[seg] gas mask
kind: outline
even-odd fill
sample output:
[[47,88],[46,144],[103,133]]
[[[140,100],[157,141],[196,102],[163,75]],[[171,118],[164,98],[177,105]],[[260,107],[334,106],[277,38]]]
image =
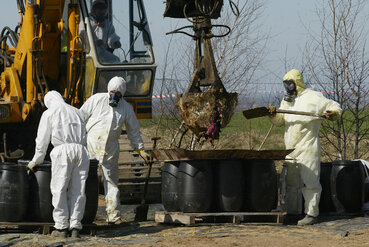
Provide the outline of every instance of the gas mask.
[[111,93],[113,94],[110,94],[109,100],[109,104],[111,107],[115,107],[117,106],[119,101],[121,97],[120,97],[115,93]]
[[290,80],[285,80],[284,82],[283,80],[284,86],[285,88],[287,93],[284,97],[284,100],[288,102],[292,102],[295,98],[297,93],[296,89],[296,85],[294,81]]

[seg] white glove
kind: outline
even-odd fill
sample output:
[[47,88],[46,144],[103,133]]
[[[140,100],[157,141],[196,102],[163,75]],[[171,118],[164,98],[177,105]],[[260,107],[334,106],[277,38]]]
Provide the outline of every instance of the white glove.
[[28,163],[27,167],[29,170],[34,171],[34,169],[37,164],[33,161],[32,160]]
[[152,157],[149,153],[142,149],[139,149],[138,151],[141,157],[147,162],[148,162],[152,161]]

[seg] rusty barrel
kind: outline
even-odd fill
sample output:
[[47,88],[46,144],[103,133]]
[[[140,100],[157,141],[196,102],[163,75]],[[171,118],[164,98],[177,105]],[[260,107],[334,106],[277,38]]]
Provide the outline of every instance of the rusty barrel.
[[178,197],[179,207],[182,212],[208,212],[211,206],[213,198],[213,171],[212,166],[209,162],[215,162],[211,160],[192,160],[190,161],[182,161],[179,166],[178,173]]
[[5,222],[17,222],[23,220],[25,216],[27,208],[28,202],[28,196],[29,188],[26,169],[26,166],[13,163],[4,162],[6,163],[0,163],[0,221]]

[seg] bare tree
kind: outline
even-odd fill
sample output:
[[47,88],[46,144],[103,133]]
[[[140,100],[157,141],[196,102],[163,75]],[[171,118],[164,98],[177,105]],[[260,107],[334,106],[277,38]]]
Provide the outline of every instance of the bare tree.
[[368,153],[367,148],[360,148],[362,144],[368,144],[369,125],[365,124],[368,120],[369,113],[367,109],[369,103],[367,94],[369,87],[368,83],[369,71],[368,55],[366,49],[366,34],[365,17],[362,12],[363,6],[367,3],[362,0],[330,0],[326,5],[317,7],[317,15],[319,18],[321,26],[321,31],[318,35],[311,33],[312,40],[307,45],[305,59],[307,70],[313,81],[325,92],[328,97],[340,103],[343,113],[340,119],[336,122],[323,122],[321,137],[323,151],[331,160],[336,159],[368,158]]
[[[260,68],[260,64],[265,55],[263,51],[268,37],[260,32],[261,19],[263,10],[263,0],[232,0],[233,5],[225,4],[221,13],[221,17],[213,22],[214,25],[225,25],[230,27],[230,34],[224,37],[212,39],[213,49],[218,71],[223,83],[228,91],[246,92],[250,86],[250,82],[257,82],[256,71]],[[184,92],[190,81],[193,72],[194,64],[195,42],[189,37],[177,34],[168,45],[166,60],[163,69],[160,73],[164,84],[161,88],[161,94],[179,94]],[[213,27],[213,33],[216,35],[221,35],[225,33],[227,29]],[[167,113],[173,113],[177,116],[177,112],[172,109]],[[189,28],[187,32],[193,32]],[[173,104],[173,101],[165,100]],[[164,104],[167,108],[170,104]]]

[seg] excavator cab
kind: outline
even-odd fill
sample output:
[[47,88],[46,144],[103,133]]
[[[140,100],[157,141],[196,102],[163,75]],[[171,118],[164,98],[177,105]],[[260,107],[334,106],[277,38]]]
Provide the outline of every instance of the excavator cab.
[[[92,59],[97,68],[95,78],[95,80],[86,81],[86,87],[88,83],[94,81],[91,93],[101,92],[105,92],[107,84],[111,77],[116,76],[121,76],[127,80],[127,87],[126,98],[146,98],[151,97],[153,83],[156,66],[152,46],[152,41],[144,7],[142,0],[130,0],[126,1],[116,0],[106,0],[106,14],[104,18],[102,29],[97,26],[101,25],[96,20],[95,14],[100,5],[95,2],[101,3],[104,0],[88,0],[84,13],[84,22],[86,29],[88,39],[86,39],[88,46],[87,60]],[[100,35],[102,30],[107,35]]]
[[156,67],[152,45],[152,41],[144,7],[142,0],[17,0],[18,10],[20,17],[19,25],[13,30],[8,27],[4,27],[0,36],[0,161],[13,160],[32,157],[34,150],[34,141],[40,116],[46,108],[43,104],[43,98],[47,91],[56,90],[60,92],[67,103],[79,107],[93,94],[107,91],[107,84],[113,76],[122,76],[127,82],[127,89],[124,98],[131,103],[138,118],[151,118],[151,108],[152,93]]
[[84,40],[85,58],[85,69],[83,95],[85,100],[94,93],[107,92],[107,85],[110,79],[115,76],[122,76],[127,82],[127,90],[124,96],[133,106],[138,118],[151,118],[151,99],[156,67],[152,45],[152,41],[144,6],[142,0],[128,0],[124,1],[118,0],[80,0],[81,12],[81,22],[79,26],[79,33]]

